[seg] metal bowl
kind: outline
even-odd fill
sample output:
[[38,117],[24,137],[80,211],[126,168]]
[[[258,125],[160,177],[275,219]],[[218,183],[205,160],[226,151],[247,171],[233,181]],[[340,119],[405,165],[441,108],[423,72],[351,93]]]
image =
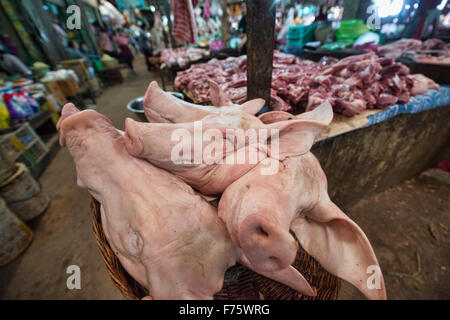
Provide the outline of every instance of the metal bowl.
[[[130,111],[135,113],[139,119],[143,121],[147,121],[143,108],[143,104],[144,96],[133,99],[129,102],[126,107]],[[174,96],[182,100],[184,100],[184,96],[182,93],[176,92],[167,92]]]

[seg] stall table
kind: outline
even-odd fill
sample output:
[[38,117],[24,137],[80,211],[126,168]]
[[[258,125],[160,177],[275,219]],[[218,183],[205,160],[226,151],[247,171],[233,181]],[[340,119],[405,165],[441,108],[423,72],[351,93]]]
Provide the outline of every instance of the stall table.
[[342,59],[345,58],[349,56],[358,55],[366,53],[366,51],[361,50],[357,50],[350,48],[339,50],[329,50],[320,48],[315,50],[308,49],[304,49],[303,52],[303,58],[306,59],[318,62],[323,56],[333,57],[338,59]]
[[336,114],[333,121],[313,146],[312,151],[318,158],[327,176],[330,196],[341,208],[346,209],[365,196],[382,191],[404,180],[414,177],[440,160],[448,159],[450,155],[450,85],[441,85],[440,91],[430,90],[426,94],[413,97],[408,104],[396,104],[384,110],[366,110],[362,114],[349,118]]
[[[312,151],[318,158],[327,176],[330,196],[341,208],[346,209],[365,196],[382,191],[404,180],[415,176],[438,161],[448,159],[450,154],[450,85],[441,85],[440,91],[430,90],[425,94],[414,97],[406,104],[395,104],[386,109],[369,109],[358,115],[352,117],[348,117],[335,113],[333,121],[317,140],[313,147]],[[183,94],[194,103],[198,103],[189,91],[184,90]]]

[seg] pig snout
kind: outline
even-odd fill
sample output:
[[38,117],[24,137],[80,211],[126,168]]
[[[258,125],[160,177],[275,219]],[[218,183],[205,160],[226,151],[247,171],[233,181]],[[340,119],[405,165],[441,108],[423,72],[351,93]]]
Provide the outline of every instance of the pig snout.
[[[67,104],[64,108],[60,119],[58,123],[58,127],[60,131],[60,145],[64,147],[66,144],[68,135],[71,135],[71,132],[77,132],[82,133],[91,128],[95,128],[99,131],[107,131],[111,133],[112,126],[112,122],[108,118],[93,110],[88,110],[80,111],[70,104]],[[118,132],[113,132],[116,134]]]
[[298,248],[298,244],[289,232],[266,218],[262,215],[254,214],[245,218],[240,226],[238,235],[241,248],[255,269],[261,271],[271,271],[280,270],[288,267],[294,262]]
[[125,126],[124,143],[127,150],[129,154],[133,156],[138,157],[142,154],[144,147],[143,143],[140,137],[139,130],[139,123],[129,118],[127,118],[125,122]]
[[76,108],[74,104],[70,103],[67,103],[63,108],[61,112],[61,116],[56,125],[56,129],[59,131],[64,120],[76,113],[80,112],[80,110]]

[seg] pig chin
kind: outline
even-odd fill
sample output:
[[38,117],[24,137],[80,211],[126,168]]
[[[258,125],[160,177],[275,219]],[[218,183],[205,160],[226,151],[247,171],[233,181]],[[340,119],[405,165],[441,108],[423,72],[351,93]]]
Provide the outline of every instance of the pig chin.
[[288,267],[294,262],[298,248],[298,244],[288,230],[287,230],[266,215],[257,213],[251,214],[245,218],[239,226],[238,235],[240,246],[255,270],[264,272],[280,270]]

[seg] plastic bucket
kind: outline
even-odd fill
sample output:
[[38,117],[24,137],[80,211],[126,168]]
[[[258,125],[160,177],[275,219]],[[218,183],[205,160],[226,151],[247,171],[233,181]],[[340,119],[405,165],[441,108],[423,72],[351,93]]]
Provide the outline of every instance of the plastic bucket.
[[50,202],[48,198],[41,190],[39,183],[33,178],[25,165],[21,163],[16,163],[17,171],[9,178],[0,185],[0,195],[7,203],[10,209],[22,220],[26,222],[31,220],[43,213],[48,206]]
[[33,237],[33,234],[32,230],[10,211],[5,202],[1,197],[0,199],[0,267],[5,265],[13,260],[25,250],[31,242]]

